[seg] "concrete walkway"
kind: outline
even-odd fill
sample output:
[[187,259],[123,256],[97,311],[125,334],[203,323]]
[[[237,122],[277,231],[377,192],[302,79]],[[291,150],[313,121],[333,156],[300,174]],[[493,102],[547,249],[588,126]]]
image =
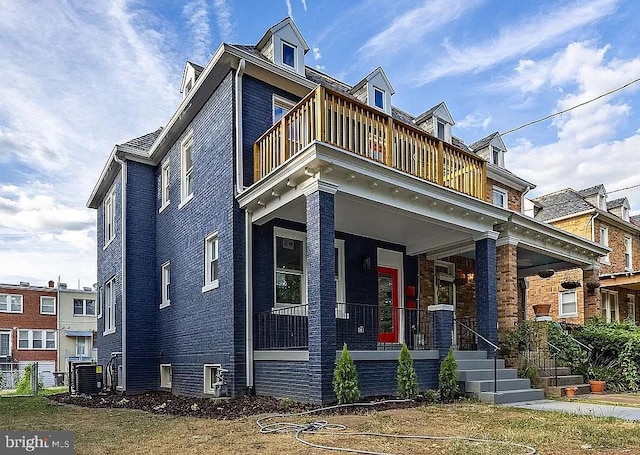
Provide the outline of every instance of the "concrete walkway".
[[640,422],[640,408],[611,405],[580,402],[545,400],[524,402],[505,404],[504,406],[535,410],[561,412],[599,417],[612,417],[632,421]]

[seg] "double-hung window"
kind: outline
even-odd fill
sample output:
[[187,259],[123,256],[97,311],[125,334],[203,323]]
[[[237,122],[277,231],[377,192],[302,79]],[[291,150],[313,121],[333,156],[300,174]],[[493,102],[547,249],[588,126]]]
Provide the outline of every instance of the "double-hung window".
[[306,248],[305,233],[278,228],[275,228],[274,256],[275,258],[275,306],[285,306],[298,305],[306,303]]
[[[606,227],[600,227],[599,231],[600,233],[600,239],[599,243],[603,246],[608,247],[609,245],[608,228]],[[601,262],[606,264],[610,264],[610,260],[609,253],[606,254],[606,255],[601,258]]]
[[505,190],[498,188],[494,187],[492,191],[493,205],[504,208],[508,208],[508,194]]
[[632,238],[629,236],[625,236],[624,239],[624,252],[625,270],[629,271],[633,270],[632,257]]
[[296,69],[296,47],[286,42],[282,41],[282,60],[283,64],[291,68]]
[[55,330],[18,330],[18,348],[21,349],[44,350],[55,350],[57,338]]
[[104,202],[104,248],[115,238],[115,196],[114,191],[112,191],[106,198]]
[[627,319],[634,323],[635,325],[636,321],[636,310],[635,295],[631,294],[627,295],[627,300],[628,308]]
[[43,314],[56,315],[56,299],[53,297],[49,297],[42,296],[40,299],[40,313]]
[[170,203],[170,188],[169,184],[170,180],[170,163],[168,159],[162,166],[161,171],[161,205],[160,212]]
[[292,101],[277,95],[273,95],[273,123],[276,123],[284,116],[294,107],[296,103]]
[[181,148],[181,204],[183,204],[193,197],[193,174],[194,170],[193,159],[193,135],[190,133],[182,143]]
[[115,282],[115,276],[105,284],[103,289],[104,313],[104,335],[114,333],[116,329],[115,323],[116,317]]
[[11,332],[8,331],[4,332],[0,332],[0,357],[6,357],[11,355]]
[[78,299],[74,299],[74,316],[95,316],[95,300]]
[[161,267],[161,303],[160,308],[166,307],[170,305],[170,283],[171,279],[170,274],[170,262],[165,262]]
[[575,290],[559,292],[559,317],[563,318],[572,317],[578,317],[577,302],[577,294]]
[[23,313],[23,295],[4,294],[0,294],[0,312],[15,313]]
[[205,239],[204,264],[204,285],[201,292],[205,292],[219,287],[218,270],[219,257],[218,250],[218,232],[212,234]]
[[617,291],[603,290],[601,291],[602,301],[602,315],[606,322],[619,322],[619,316],[618,295]]

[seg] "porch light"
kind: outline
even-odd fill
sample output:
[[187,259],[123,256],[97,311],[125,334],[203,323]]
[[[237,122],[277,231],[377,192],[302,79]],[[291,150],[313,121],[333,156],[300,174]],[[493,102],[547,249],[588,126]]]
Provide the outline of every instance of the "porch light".
[[474,283],[475,275],[473,271],[468,271],[466,274],[466,279],[468,283]]

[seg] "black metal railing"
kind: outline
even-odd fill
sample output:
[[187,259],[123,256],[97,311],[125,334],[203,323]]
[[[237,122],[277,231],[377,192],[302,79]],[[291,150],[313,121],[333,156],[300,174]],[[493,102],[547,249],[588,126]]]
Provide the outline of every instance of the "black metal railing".
[[461,330],[470,332],[474,336],[476,340],[476,346],[478,338],[479,339],[485,342],[489,347],[493,349],[493,357],[494,363],[493,380],[494,386],[493,391],[498,393],[497,372],[497,365],[499,346],[486,338],[480,334],[475,330],[469,326],[465,324],[462,320],[455,319],[455,323],[458,326],[457,331],[460,332],[460,328]]
[[475,351],[478,347],[477,337],[474,332],[477,331],[477,321],[475,317],[461,317],[456,319],[461,322],[465,326],[469,327],[472,330],[468,330],[463,328],[456,330],[456,345],[458,350],[468,350]]
[[[336,349],[340,349],[346,343],[350,351],[375,350],[392,350],[399,349],[403,340],[410,350],[431,350],[434,345],[433,321],[427,311],[411,308],[380,309],[377,305],[371,305],[348,303],[338,303],[335,310],[336,324]],[[308,305],[298,305],[288,307],[278,308],[256,314],[254,318],[254,348],[258,350],[269,350],[282,349],[287,350],[308,349],[308,334],[315,329],[308,326]]]

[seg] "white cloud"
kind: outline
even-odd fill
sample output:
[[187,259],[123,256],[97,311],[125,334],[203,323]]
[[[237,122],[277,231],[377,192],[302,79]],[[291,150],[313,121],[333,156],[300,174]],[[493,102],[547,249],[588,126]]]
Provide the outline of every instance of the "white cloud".
[[209,42],[211,34],[208,16],[208,6],[206,0],[192,0],[184,5],[183,10],[183,14],[187,20],[192,38],[194,49],[192,59],[200,64],[204,65],[208,61],[209,55]]
[[486,131],[492,120],[491,113],[485,112],[476,111],[469,114],[462,120],[456,122],[456,126],[462,129],[481,128]]
[[232,20],[232,10],[226,0],[214,0],[214,7],[215,5],[214,14],[216,15],[216,19],[218,30],[223,41],[227,41],[232,38],[234,26]]
[[443,46],[446,51],[446,56],[431,61],[418,77],[417,82],[422,85],[447,76],[485,70],[499,63],[512,58],[523,55],[534,49],[552,44],[565,37],[567,33],[579,28],[590,25],[615,11],[618,0],[595,0],[588,3],[577,3],[561,8],[545,8],[545,12],[533,17],[528,17],[520,22],[506,27],[497,32],[497,37],[479,44],[466,47],[455,47],[449,39],[445,39]]
[[307,4],[306,0],[301,0],[302,5],[305,12],[307,11]]
[[409,10],[393,20],[389,26],[369,39],[358,51],[362,57],[379,61],[381,57],[394,55],[402,53],[408,48],[421,42],[429,32],[442,28],[448,23],[458,18],[464,13],[480,4],[482,0],[431,0],[424,1],[418,6]]
[[320,60],[322,57],[319,47],[315,47],[315,45],[312,49],[313,55],[315,61]]
[[285,0],[286,5],[287,9],[287,14],[289,17],[293,17],[292,7],[291,2],[290,0]]

